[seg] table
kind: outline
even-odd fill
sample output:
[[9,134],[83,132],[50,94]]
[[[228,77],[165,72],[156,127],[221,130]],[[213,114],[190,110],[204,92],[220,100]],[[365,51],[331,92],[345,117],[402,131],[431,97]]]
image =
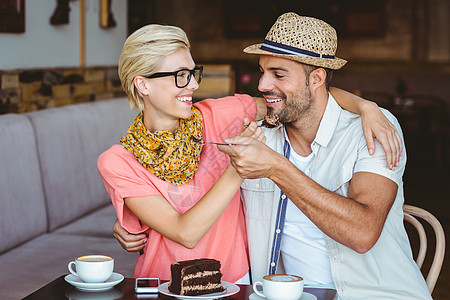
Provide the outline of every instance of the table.
[[[136,295],[134,291],[134,278],[126,278],[119,284],[110,290],[101,292],[85,292],[78,290],[63,279],[67,275],[63,275],[31,294],[24,298],[24,300],[40,300],[44,299],[48,300],[75,299],[102,299],[106,300],[119,299],[175,299],[173,298],[162,294],[154,295]],[[313,294],[317,296],[318,300],[332,300],[336,294],[335,289],[305,288],[305,291]],[[247,300],[253,292],[252,285],[239,285],[241,291],[227,299],[243,300]]]

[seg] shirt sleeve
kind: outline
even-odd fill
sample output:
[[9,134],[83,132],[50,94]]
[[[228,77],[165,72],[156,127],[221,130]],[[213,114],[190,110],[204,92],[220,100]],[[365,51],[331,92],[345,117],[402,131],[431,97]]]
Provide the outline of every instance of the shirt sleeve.
[[256,104],[253,98],[250,95],[236,94],[235,95],[216,99],[206,99],[196,103],[195,105],[200,111],[203,117],[204,129],[206,129],[206,139],[208,139],[208,132],[211,137],[218,137],[222,139],[236,135],[240,133],[243,123],[244,118],[249,118],[252,122],[256,117]]
[[[368,153],[367,144],[363,136],[360,140],[358,149],[358,158],[354,168],[354,173],[359,172],[368,172],[377,174],[388,178],[396,183],[400,188],[402,185],[402,177],[404,173],[406,162],[406,154],[402,152],[402,156],[400,157],[399,166],[394,168],[394,170],[390,170],[387,165],[386,159],[386,155],[382,146],[375,138],[375,152],[372,156]],[[383,112],[388,119],[396,128],[402,138],[402,142],[404,146],[403,136],[401,128],[396,118],[386,110],[383,110]]]
[[[102,154],[97,161],[98,170],[107,191],[115,208],[120,225],[131,233],[141,233],[150,229],[135,216],[125,204],[124,199],[127,197],[135,197],[153,195],[160,195],[154,186],[147,180],[139,176],[132,161],[129,161],[127,155],[123,156],[117,149],[122,146],[117,145]],[[124,149],[121,151],[128,151]]]

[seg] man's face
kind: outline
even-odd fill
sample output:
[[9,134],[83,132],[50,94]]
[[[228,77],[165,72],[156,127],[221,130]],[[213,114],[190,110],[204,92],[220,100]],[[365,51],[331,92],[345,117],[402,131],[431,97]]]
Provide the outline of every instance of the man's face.
[[259,61],[260,65],[261,77],[259,81],[258,89],[262,92],[267,102],[268,111],[268,115],[278,115],[281,123],[288,124],[295,122],[308,113],[312,101],[310,89],[305,74],[304,68],[300,63],[290,60],[266,55],[262,55]]

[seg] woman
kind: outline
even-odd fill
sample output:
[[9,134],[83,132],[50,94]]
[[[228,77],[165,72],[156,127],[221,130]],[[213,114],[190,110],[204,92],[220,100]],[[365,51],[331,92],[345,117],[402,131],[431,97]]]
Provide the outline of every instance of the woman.
[[[114,145],[98,158],[98,169],[117,212],[119,224],[132,234],[146,233],[151,242],[145,245],[144,252],[138,259],[134,277],[158,277],[162,279],[170,279],[170,264],[175,261],[205,257],[214,258],[222,262],[223,281],[249,283],[245,223],[238,190],[242,181],[229,162],[229,158],[218,150],[215,145],[201,145],[192,137],[201,138],[205,141],[220,141],[240,133],[243,125],[248,125],[250,120],[261,119],[266,113],[263,99],[254,99],[247,95],[237,95],[220,99],[207,99],[192,105],[192,96],[201,79],[202,68],[195,65],[190,53],[189,41],[182,29],[172,26],[148,25],[134,32],[125,42],[119,62],[119,73],[122,85],[128,96],[131,105],[141,111],[121,141],[121,145]],[[241,134],[265,141],[262,131],[252,122]],[[351,104],[361,108],[361,103],[339,91]],[[382,114],[376,109],[378,118]]]

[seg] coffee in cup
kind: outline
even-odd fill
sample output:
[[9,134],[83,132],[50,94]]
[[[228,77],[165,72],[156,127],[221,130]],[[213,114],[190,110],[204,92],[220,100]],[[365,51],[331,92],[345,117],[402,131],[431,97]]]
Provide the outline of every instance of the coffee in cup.
[[[269,300],[298,300],[301,296],[303,292],[304,283],[303,278],[295,275],[283,274],[264,275],[262,282],[258,281],[253,284],[253,288],[255,293],[260,296],[267,298]],[[262,286],[262,290],[258,290],[258,286]]]
[[[114,260],[112,257],[104,255],[85,255],[77,258],[69,263],[68,266],[69,271],[74,275],[77,276],[82,280],[87,283],[100,283],[104,282],[111,277],[113,271],[114,265]],[[75,265],[76,269],[76,273],[73,269],[72,265]]]

